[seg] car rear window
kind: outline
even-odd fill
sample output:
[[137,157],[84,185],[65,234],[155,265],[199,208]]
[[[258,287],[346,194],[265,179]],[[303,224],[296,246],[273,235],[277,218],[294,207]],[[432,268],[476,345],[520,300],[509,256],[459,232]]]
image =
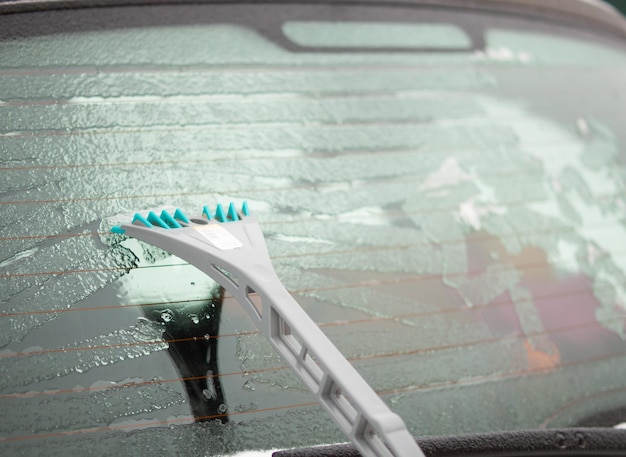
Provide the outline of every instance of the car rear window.
[[[161,250],[110,232],[111,226],[139,211],[178,207],[197,215],[205,204],[246,201],[260,221],[276,271],[294,297],[417,436],[573,425],[587,416],[624,404],[626,381],[626,255],[624,143],[626,55],[622,44],[581,31],[476,13],[429,13],[437,41],[424,40],[424,18],[411,10],[364,7],[342,21],[328,21],[333,9],[307,16],[317,7],[301,7],[273,36],[261,24],[282,6],[248,7],[155,7],[123,11],[168,19],[138,26],[77,27],[77,31],[13,34],[0,43],[0,403],[0,450],[7,455],[57,455],[63,452],[126,455],[205,453],[212,455],[346,441],[248,319],[237,302],[195,268]],[[38,21],[94,18],[91,11],[39,13]],[[195,409],[189,393],[204,383],[202,392],[210,407]],[[243,14],[257,17],[258,26],[236,20]],[[119,18],[119,10],[102,9],[99,14]],[[414,40],[401,41],[414,22]],[[486,44],[478,46],[474,36],[478,27]]]

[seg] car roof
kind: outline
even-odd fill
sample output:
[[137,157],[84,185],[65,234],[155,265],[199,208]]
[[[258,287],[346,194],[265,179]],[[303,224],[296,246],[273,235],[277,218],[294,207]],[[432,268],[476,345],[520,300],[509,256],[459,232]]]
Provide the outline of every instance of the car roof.
[[[335,0],[334,3],[388,4],[422,6],[428,6],[443,8],[482,10],[488,12],[520,14],[527,17],[541,18],[577,24],[601,29],[605,32],[626,38],[626,19],[612,6],[599,0],[441,0]],[[58,9],[144,5],[202,3],[223,3],[215,0],[192,1],[188,0],[0,0],[0,14]],[[278,0],[278,3],[298,3],[290,0]],[[249,3],[262,3],[257,0],[253,0]],[[302,3],[317,3],[314,1],[307,1]]]

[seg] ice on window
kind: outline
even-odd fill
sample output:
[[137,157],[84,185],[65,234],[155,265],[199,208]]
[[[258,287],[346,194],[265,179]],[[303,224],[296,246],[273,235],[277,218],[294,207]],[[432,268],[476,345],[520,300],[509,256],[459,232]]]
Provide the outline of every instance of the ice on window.
[[[256,31],[234,24],[129,29],[32,37],[3,44],[0,54],[0,234],[0,403],[17,414],[0,422],[0,448],[3,454],[124,453],[133,448],[142,455],[203,452],[222,456],[246,449],[298,446],[343,440],[230,295],[191,266],[165,252],[110,232],[111,226],[151,210],[178,207],[198,215],[203,205],[247,200],[260,221],[277,274],[298,301],[417,435],[538,427],[554,411],[589,394],[622,387],[626,309],[626,258],[623,252],[626,173],[622,163],[624,107],[618,101],[624,69],[605,74],[618,50],[581,57],[578,40],[540,36],[492,30],[486,52],[448,53],[290,52]],[[540,402],[526,401],[539,392],[546,392]],[[594,97],[580,99],[592,86]],[[546,59],[556,48],[558,60]]]

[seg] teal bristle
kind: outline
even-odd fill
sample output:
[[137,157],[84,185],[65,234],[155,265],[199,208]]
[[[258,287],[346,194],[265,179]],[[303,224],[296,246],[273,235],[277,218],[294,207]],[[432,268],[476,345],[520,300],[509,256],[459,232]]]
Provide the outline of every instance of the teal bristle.
[[183,222],[189,224],[190,222],[186,215],[185,215],[183,211],[177,208],[175,211],[174,216],[174,218]]
[[161,221],[162,220],[172,228],[182,228],[182,227],[174,218],[170,213],[165,210],[162,210],[160,217]]
[[208,220],[210,220],[212,219],[210,209],[206,204],[203,208],[202,213],[202,214],[206,216]]
[[242,213],[244,216],[248,216],[250,215],[247,201],[243,201],[242,206]]
[[232,201],[229,205],[228,214],[228,218],[232,221],[237,221],[239,218],[236,211],[235,206],[233,202]]
[[153,224],[165,229],[169,229],[170,228],[157,214],[152,211],[150,211],[147,219]]
[[216,219],[220,222],[226,222],[226,217],[224,211],[224,210],[221,204],[217,204],[216,210],[215,213],[215,219]]
[[132,221],[133,224],[138,221],[142,223],[145,226],[149,228],[153,228],[153,226],[145,217],[138,213],[136,213]]
[[117,234],[124,234],[125,232],[125,230],[120,226],[114,226],[111,228],[111,232]]

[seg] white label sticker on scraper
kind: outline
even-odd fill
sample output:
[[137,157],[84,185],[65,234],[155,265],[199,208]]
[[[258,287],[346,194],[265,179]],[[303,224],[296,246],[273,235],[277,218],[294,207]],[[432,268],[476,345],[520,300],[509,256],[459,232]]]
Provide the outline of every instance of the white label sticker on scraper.
[[230,250],[242,247],[243,245],[237,238],[224,228],[222,226],[215,224],[210,224],[203,226],[195,226],[194,228],[197,232],[208,240],[212,244],[219,249],[224,250]]

